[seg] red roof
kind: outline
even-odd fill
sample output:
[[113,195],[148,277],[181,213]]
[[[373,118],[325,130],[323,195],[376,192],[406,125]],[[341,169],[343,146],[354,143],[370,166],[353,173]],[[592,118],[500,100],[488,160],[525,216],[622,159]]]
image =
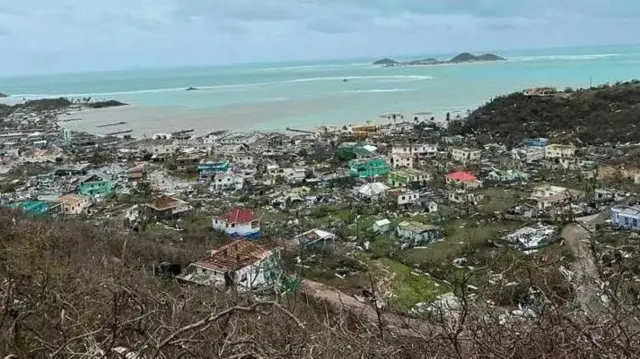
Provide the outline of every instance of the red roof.
[[227,223],[231,223],[242,224],[249,223],[255,220],[256,218],[255,214],[251,210],[244,208],[236,208],[218,217],[218,218],[223,220]]
[[473,181],[477,180],[477,178],[471,174],[467,172],[461,171],[458,172],[451,173],[446,176],[446,177],[451,180],[464,182]]

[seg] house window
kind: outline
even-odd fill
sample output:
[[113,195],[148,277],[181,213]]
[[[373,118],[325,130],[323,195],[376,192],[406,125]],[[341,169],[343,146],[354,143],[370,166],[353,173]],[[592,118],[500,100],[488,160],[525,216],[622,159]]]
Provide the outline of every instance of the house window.
[[232,223],[231,226],[233,228],[235,228],[236,224],[234,223]]
[[401,196],[401,200],[405,200],[405,196]]

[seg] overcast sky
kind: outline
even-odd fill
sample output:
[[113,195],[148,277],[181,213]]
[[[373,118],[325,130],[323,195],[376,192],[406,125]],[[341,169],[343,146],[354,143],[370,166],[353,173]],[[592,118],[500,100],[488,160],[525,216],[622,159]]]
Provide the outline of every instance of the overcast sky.
[[371,58],[404,54],[429,54],[467,50],[471,51],[630,43],[635,42],[640,25],[640,1],[634,0],[280,0],[0,0],[0,75],[153,67],[338,58]]

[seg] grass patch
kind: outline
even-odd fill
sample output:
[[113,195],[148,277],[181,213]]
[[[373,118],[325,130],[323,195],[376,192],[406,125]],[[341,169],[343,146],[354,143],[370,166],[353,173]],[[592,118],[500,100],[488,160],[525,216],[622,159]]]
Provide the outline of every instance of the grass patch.
[[514,230],[521,226],[519,222],[501,221],[476,225],[472,225],[462,220],[455,220],[441,224],[445,232],[445,239],[431,245],[427,248],[417,248],[404,251],[400,254],[406,264],[427,269],[434,267],[450,265],[455,258],[464,257],[484,248],[487,240],[492,239],[502,233]]
[[516,189],[492,188],[487,188],[474,193],[478,195],[485,195],[485,200],[477,207],[481,212],[491,214],[495,212],[502,212],[507,210],[512,207],[516,206],[529,196],[530,193]]
[[424,274],[415,272],[412,268],[394,260],[386,258],[382,258],[378,260],[379,265],[387,270],[391,273],[390,288],[393,294],[389,304],[394,309],[405,312],[410,310],[416,303],[433,301],[441,294],[448,291],[448,287],[437,283],[432,279]]

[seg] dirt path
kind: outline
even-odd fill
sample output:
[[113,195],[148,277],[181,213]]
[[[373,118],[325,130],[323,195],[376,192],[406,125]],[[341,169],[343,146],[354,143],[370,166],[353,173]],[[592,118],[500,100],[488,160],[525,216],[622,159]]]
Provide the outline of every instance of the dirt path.
[[[601,287],[601,283],[593,254],[589,247],[589,232],[579,224],[570,224],[565,226],[562,232],[562,236],[576,258],[575,262],[572,269],[575,275],[572,280],[575,288],[577,301],[585,312],[593,316],[597,315],[603,311],[604,307],[600,299]],[[582,223],[588,227],[594,219],[587,219]]]
[[[378,318],[375,308],[359,301],[347,294],[327,285],[305,279],[301,282],[300,291],[314,298],[325,301],[331,305],[336,310],[346,310],[353,314],[361,316],[369,320],[373,323],[378,323]],[[391,330],[399,334],[415,336],[424,336],[442,331],[439,327],[425,322],[425,321],[413,319],[395,314],[381,311],[381,315],[382,321],[386,329]]]

